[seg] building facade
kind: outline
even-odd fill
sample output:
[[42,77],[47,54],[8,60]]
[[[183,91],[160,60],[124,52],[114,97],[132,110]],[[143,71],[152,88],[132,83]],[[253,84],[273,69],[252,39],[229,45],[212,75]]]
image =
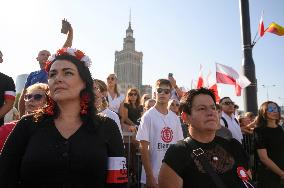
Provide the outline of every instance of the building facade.
[[121,93],[126,93],[129,87],[130,88],[137,88],[141,93],[142,85],[142,77],[143,53],[141,52],[137,52],[135,49],[135,39],[133,36],[133,31],[131,27],[131,22],[129,22],[129,25],[127,30],[126,31],[126,36],[124,39],[123,46],[123,50],[115,52],[114,72],[117,76],[118,80],[118,85]]
[[24,88],[26,80],[28,76],[28,74],[21,74],[17,76],[16,79],[16,93],[21,93]]

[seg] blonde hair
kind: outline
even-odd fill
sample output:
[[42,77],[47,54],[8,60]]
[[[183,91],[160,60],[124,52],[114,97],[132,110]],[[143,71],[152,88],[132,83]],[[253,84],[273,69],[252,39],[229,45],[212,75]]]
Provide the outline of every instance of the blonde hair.
[[47,96],[49,93],[49,86],[47,84],[43,83],[37,83],[35,84],[34,84],[30,86],[26,89],[27,93],[29,93],[35,90],[40,90],[44,91]]
[[[120,95],[120,94],[118,90],[118,84],[116,83],[114,87],[114,91],[116,94],[118,98]],[[111,73],[113,74],[109,74],[108,78],[110,76],[114,76],[117,81],[117,77],[115,73]]]

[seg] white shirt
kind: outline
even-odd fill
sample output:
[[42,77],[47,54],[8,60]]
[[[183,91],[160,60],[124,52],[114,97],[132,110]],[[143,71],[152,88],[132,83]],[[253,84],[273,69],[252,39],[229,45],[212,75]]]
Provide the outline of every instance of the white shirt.
[[14,120],[14,115],[18,115],[19,117],[19,113],[18,110],[14,107],[5,115],[4,119],[4,123],[6,123],[16,120],[15,118]]
[[[153,174],[157,184],[158,182],[158,176],[160,168],[162,164],[162,161],[167,150],[171,144],[175,144],[178,141],[184,139],[180,121],[177,115],[172,112],[173,111],[168,111],[167,115],[161,114],[154,106],[142,115],[140,126],[139,126],[136,138],[139,141],[144,140],[149,142],[149,146],[150,158]],[[144,168],[141,175],[141,183],[146,184],[146,176]]]
[[116,96],[112,99],[111,95],[109,93],[108,91],[107,96],[109,107],[109,109],[117,113],[119,113],[119,109],[120,105],[124,100],[125,96],[122,94],[119,95],[119,97]]
[[[232,135],[232,137],[239,141],[241,144],[242,142],[243,137],[240,126],[235,120],[235,117],[233,113],[231,117],[227,115],[227,114],[222,111],[222,115],[220,116],[224,117],[228,125],[228,129],[231,131]],[[221,118],[220,120],[220,124],[225,127],[225,124],[223,120]]]
[[118,115],[109,109],[107,107],[106,109],[99,113],[99,115],[104,116],[102,117],[107,117],[115,121],[118,127],[122,137],[123,139],[122,132],[120,121]]

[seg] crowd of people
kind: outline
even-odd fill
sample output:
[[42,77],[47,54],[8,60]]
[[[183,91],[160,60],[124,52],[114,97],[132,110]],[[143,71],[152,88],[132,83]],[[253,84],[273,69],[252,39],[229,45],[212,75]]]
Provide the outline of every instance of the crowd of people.
[[[68,33],[66,43],[52,56],[48,50],[41,50],[36,58],[40,66],[40,70],[30,73],[15,109],[14,105],[15,97],[15,85],[12,78],[0,72],[0,141],[0,187],[10,188],[17,187],[94,187],[98,188],[102,187],[183,188],[216,188],[248,188],[252,187],[265,188],[284,188],[284,128],[282,124],[281,109],[274,101],[266,101],[260,107],[257,115],[250,112],[238,115],[238,105],[233,102],[229,96],[224,97],[217,103],[214,92],[206,88],[193,89],[186,92],[179,88],[172,74],[165,78],[157,79],[153,94],[141,94],[137,88],[129,88],[125,95],[119,90],[117,76],[113,74],[109,74],[105,81],[92,77],[89,68],[91,60],[85,53],[72,47],[73,30],[69,21],[63,20],[63,33]],[[0,51],[0,63],[3,63],[3,55]],[[7,120],[3,122],[6,114]]]

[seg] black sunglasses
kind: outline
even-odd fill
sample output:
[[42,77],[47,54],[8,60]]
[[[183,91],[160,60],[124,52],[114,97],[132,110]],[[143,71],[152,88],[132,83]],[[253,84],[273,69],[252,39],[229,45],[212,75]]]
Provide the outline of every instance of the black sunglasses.
[[34,99],[36,101],[40,101],[42,99],[44,95],[42,94],[27,94],[24,96],[24,100],[27,101],[31,101],[29,100]]
[[169,89],[157,88],[157,91],[160,95],[163,91],[165,94],[168,94],[172,91]]
[[235,105],[235,103],[234,102],[226,101],[227,102],[223,102],[223,104],[228,105]]
[[130,93],[127,95],[132,96],[137,96],[137,93]]

